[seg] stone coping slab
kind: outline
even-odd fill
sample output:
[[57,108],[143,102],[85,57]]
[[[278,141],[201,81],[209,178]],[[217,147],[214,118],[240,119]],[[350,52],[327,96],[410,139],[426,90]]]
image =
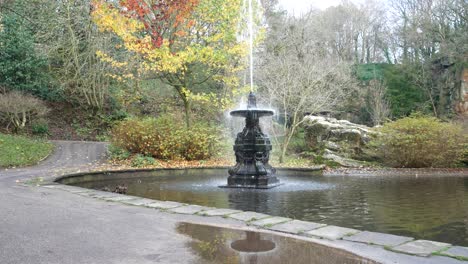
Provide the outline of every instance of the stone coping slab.
[[58,189],[57,187],[61,185],[59,184],[43,184],[45,185],[41,185],[41,187],[52,189]]
[[384,246],[395,246],[414,240],[413,238],[388,234],[381,233],[375,232],[364,231],[348,237],[343,238],[345,239],[345,240],[370,244],[374,244]]
[[309,236],[313,236],[334,240],[340,239],[346,236],[349,236],[357,233],[361,231],[354,229],[335,226],[326,226],[324,227],[305,232],[305,234]]
[[86,196],[96,198],[106,197],[110,197],[113,193],[103,191],[93,190],[92,190],[88,192],[77,192],[79,191],[74,192],[69,190],[63,189],[61,190],[63,190],[71,192],[82,196]]
[[226,216],[231,214],[240,213],[243,211],[231,209],[226,209],[220,208],[222,209],[215,209],[211,210],[203,211],[202,215],[207,216]]
[[146,205],[154,202],[155,201],[150,199],[144,198],[140,198],[140,199],[122,200],[121,202],[126,204],[138,206],[146,206]]
[[229,215],[229,217],[234,219],[246,222],[258,220],[272,216],[268,215],[255,212],[247,211],[245,212],[243,212]]
[[282,217],[269,217],[271,218],[266,218],[254,221],[249,224],[251,224],[257,226],[265,227],[275,225],[273,224],[278,224],[290,221],[293,219]]
[[145,205],[145,206],[150,208],[165,209],[170,209],[187,205],[182,203],[170,201],[160,201],[154,200],[153,202]]
[[73,193],[90,193],[97,190],[95,190],[87,189],[79,187],[70,186],[64,185],[47,185],[43,187],[50,188],[52,188],[64,190]]
[[410,242],[391,248],[396,251],[405,253],[410,254],[422,256],[428,256],[434,253],[436,253],[450,246],[451,246],[451,244],[445,243],[426,240],[418,240]]
[[[119,194],[111,193],[105,194],[107,193],[93,193],[95,194],[90,194],[92,197],[100,199],[104,199],[104,200],[106,199],[120,197],[120,195]],[[134,199],[136,198],[134,197],[133,197]]]
[[294,220],[287,222],[273,225],[270,227],[268,227],[268,229],[287,233],[298,234],[315,229],[326,226],[325,224],[316,223],[312,222],[308,222],[299,220]]
[[452,257],[461,258],[467,261],[468,261],[468,247],[454,246],[446,250],[441,252],[441,254],[450,256]]
[[183,205],[185,206],[177,207],[167,210],[170,212],[182,214],[193,214],[200,213],[200,212],[212,209],[214,208],[212,208],[196,205]]
[[116,195],[111,197],[103,198],[104,200],[113,202],[117,202],[129,200],[139,199],[139,197],[123,195]]

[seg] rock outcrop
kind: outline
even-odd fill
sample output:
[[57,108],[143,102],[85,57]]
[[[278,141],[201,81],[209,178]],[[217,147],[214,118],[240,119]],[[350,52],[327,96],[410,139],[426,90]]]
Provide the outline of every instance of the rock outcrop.
[[305,126],[305,138],[308,145],[317,155],[324,159],[332,161],[346,167],[359,167],[365,165],[365,162],[373,159],[372,151],[369,151],[368,144],[373,136],[376,135],[372,128],[362,125],[352,123],[346,120],[338,120],[333,118],[309,115],[305,117],[304,128]]

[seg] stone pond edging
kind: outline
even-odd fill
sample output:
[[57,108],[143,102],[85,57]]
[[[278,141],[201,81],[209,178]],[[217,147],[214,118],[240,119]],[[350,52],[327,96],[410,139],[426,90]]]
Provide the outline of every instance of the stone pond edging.
[[[139,169],[84,172],[64,175],[46,180],[39,185],[42,187],[63,190],[81,196],[129,205],[157,209],[168,213],[197,215],[208,217],[215,216],[234,219],[256,228],[305,237],[334,241],[342,240],[349,242],[377,246],[392,252],[423,257],[428,260],[434,257],[448,257],[462,261],[468,261],[468,247],[462,247],[440,242],[424,240],[415,240],[414,238],[360,230],[304,221],[253,212],[221,208],[215,208],[169,201],[162,201],[139,197],[60,184],[58,182],[65,179],[88,175],[150,171],[167,170],[182,170],[195,168],[162,168],[160,169]],[[196,169],[223,169],[228,167],[198,167]],[[316,171],[322,168],[306,169],[293,169],[297,171]]]

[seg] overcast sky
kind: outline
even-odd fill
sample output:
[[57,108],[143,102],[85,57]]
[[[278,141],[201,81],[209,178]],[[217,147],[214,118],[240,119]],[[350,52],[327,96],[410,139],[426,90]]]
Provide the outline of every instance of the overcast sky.
[[[330,6],[334,6],[338,5],[341,1],[342,0],[279,0],[280,5],[285,9],[291,14],[299,15],[304,12],[309,10],[311,6],[313,6],[320,9],[324,9]],[[365,1],[363,0],[352,0],[352,2],[357,3],[362,3]]]

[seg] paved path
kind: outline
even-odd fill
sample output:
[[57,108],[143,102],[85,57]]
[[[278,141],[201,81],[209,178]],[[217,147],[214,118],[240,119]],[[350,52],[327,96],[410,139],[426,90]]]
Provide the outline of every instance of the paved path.
[[[137,264],[154,263],[201,263],[199,257],[190,250],[189,239],[175,231],[176,224],[181,221],[189,221],[243,227],[245,223],[237,220],[218,217],[205,217],[193,215],[173,214],[152,209],[105,201],[75,194],[59,189],[20,185],[17,181],[25,181],[40,177],[54,177],[64,173],[91,170],[105,160],[106,145],[102,143],[54,141],[57,147],[55,153],[39,165],[20,169],[0,169],[0,264],[55,263],[59,264],[76,263],[90,263],[103,264],[108,263]],[[315,239],[309,240],[342,248],[376,260],[383,263],[462,263],[453,259],[435,257],[430,259],[394,253],[374,246],[344,241],[326,241]]]
[[106,155],[107,144],[100,142],[61,141],[52,141],[56,147],[54,153],[38,165],[30,167],[11,169],[0,169],[0,184],[12,183],[11,180],[19,179],[24,180],[25,178],[36,177],[39,175],[52,176],[62,173],[67,170],[92,170],[92,168],[98,166],[105,161]]
[[38,166],[18,169],[0,170],[0,264],[53,263],[61,264],[72,263],[94,263],[98,264],[109,263],[189,263],[196,258],[186,247],[187,238],[173,232],[177,220],[170,215],[153,210],[110,203],[78,196],[64,191],[35,187],[25,187],[17,184],[16,181],[41,176],[50,177],[68,171],[88,170],[103,160],[105,156],[106,145],[102,143],[90,143],[54,141],[57,146],[55,153]]

